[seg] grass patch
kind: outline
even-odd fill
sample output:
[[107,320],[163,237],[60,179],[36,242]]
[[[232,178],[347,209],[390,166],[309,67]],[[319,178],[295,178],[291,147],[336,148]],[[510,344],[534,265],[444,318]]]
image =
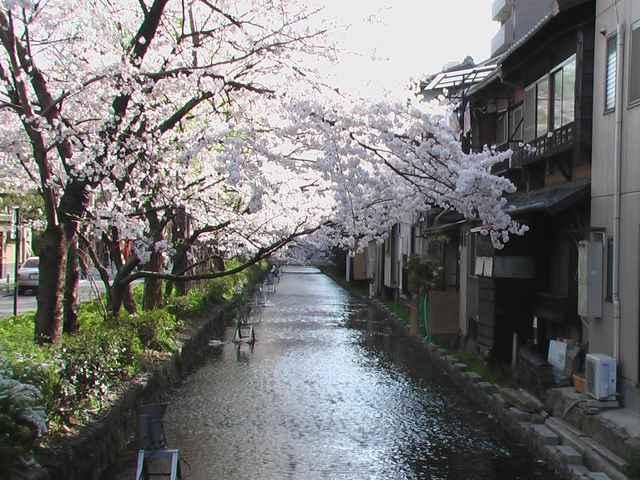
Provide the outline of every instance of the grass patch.
[[509,385],[511,381],[511,372],[506,366],[490,364],[484,360],[477,354],[470,352],[451,352],[451,354],[461,362],[467,365],[469,370],[480,375],[483,379],[485,381],[495,384],[505,386]]
[[384,303],[389,307],[391,311],[397,315],[403,322],[403,323],[408,324],[410,320],[409,314],[409,308],[407,304],[398,302],[393,302],[385,301]]

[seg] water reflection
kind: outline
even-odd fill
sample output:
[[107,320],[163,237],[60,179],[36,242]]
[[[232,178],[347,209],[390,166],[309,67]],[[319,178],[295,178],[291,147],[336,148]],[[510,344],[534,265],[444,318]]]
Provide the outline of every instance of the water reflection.
[[532,461],[523,448],[509,444],[486,413],[478,410],[455,390],[446,378],[435,372],[414,341],[399,336],[368,307],[357,302],[325,276],[304,271],[283,273],[277,293],[262,312],[262,322],[256,326],[256,346],[227,344],[212,350],[210,359],[178,390],[165,418],[170,444],[179,448],[192,467],[191,479],[367,479],[513,479],[554,478],[544,467]]

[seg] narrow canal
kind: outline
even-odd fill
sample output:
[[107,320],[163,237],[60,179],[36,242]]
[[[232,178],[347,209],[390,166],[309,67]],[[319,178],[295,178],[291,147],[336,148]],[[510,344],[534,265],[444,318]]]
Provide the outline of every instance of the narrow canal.
[[391,333],[368,308],[315,269],[288,267],[283,273],[276,293],[260,314],[255,314],[257,343],[252,350],[247,344],[238,348],[230,342],[232,331],[228,330],[225,344],[211,348],[209,359],[176,392],[164,419],[170,446],[180,449],[190,468],[183,468],[184,477],[196,480],[285,479],[554,479],[546,467],[531,458],[525,448],[509,441],[487,413],[477,409],[453,387],[447,379],[434,370],[413,343]]

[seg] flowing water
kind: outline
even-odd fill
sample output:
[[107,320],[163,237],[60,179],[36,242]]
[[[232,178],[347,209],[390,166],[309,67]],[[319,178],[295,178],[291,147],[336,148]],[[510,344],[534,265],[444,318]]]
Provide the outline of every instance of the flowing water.
[[469,402],[446,378],[433,369],[414,341],[395,334],[375,313],[315,269],[289,267],[283,271],[278,288],[266,307],[254,312],[256,346],[231,344],[232,330],[228,330],[224,344],[212,346],[207,360],[175,393],[164,420],[170,447],[179,449],[190,468],[183,468],[184,477],[197,480],[285,479],[554,479],[546,466],[533,460],[525,448],[509,440],[489,415]]

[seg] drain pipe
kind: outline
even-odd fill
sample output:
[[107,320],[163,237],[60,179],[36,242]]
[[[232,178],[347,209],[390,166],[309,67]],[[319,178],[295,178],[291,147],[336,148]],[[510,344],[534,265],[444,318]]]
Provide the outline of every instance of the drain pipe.
[[624,83],[624,58],[625,36],[625,23],[618,23],[617,28],[616,71],[616,95],[614,163],[614,191],[613,214],[613,249],[612,282],[613,324],[614,335],[613,356],[620,363],[620,334],[621,312],[619,288],[620,284],[620,223],[621,217],[620,213],[621,207],[621,166],[623,151],[622,141],[623,137]]

